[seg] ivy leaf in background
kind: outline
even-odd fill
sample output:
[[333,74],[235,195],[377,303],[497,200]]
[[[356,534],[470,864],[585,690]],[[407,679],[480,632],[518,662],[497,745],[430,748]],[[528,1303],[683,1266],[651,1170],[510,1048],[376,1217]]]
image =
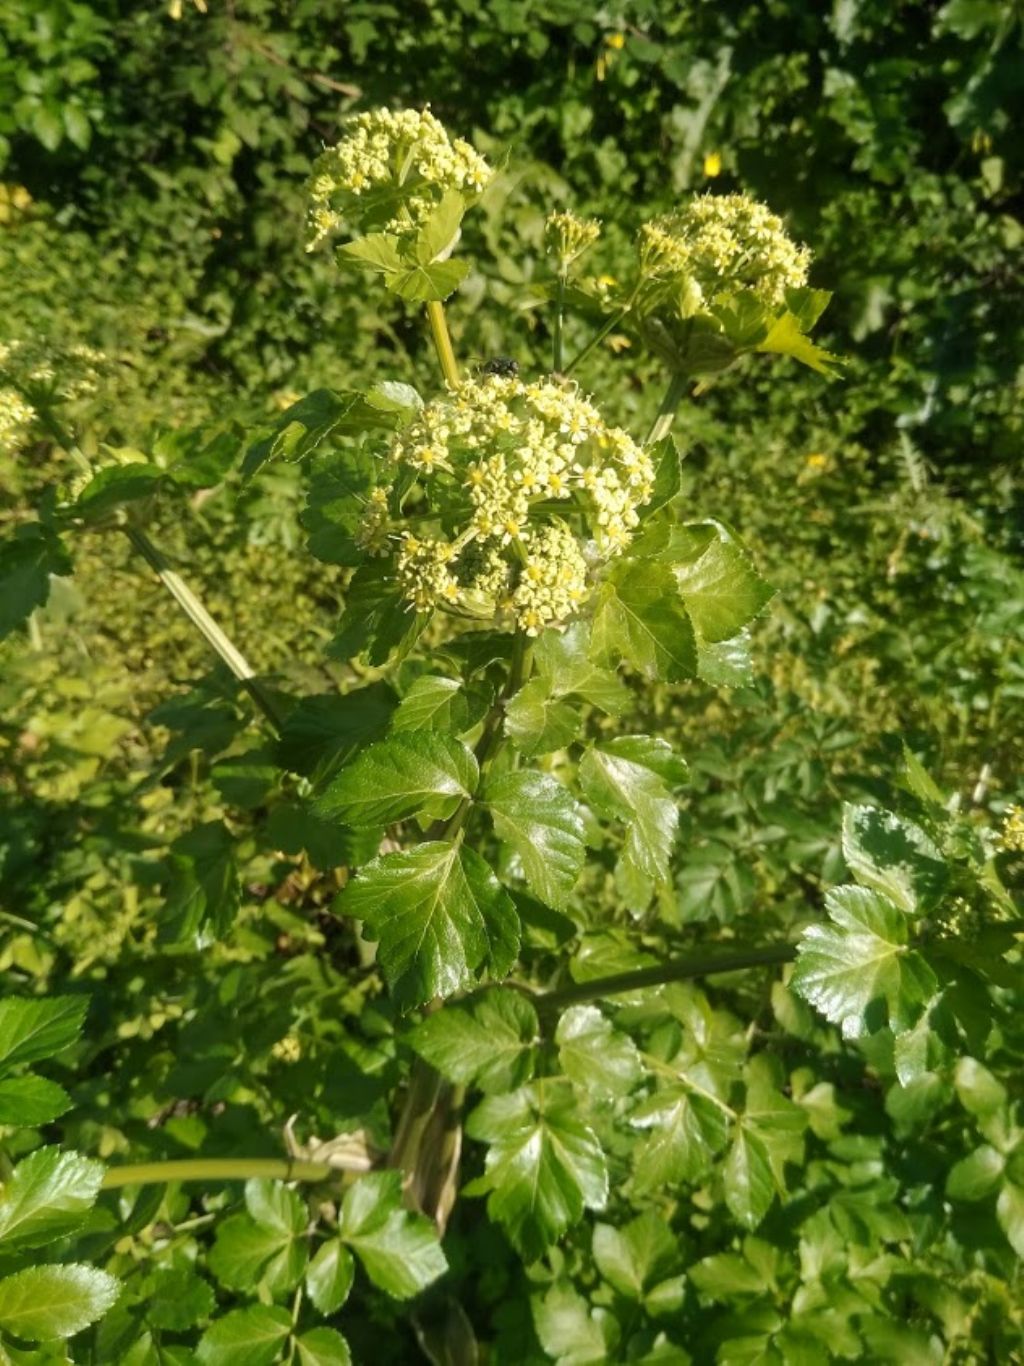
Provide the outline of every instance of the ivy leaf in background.
[[379,940],[379,960],[396,1005],[404,1010],[469,987],[486,964],[496,977],[509,971],[519,949],[519,921],[513,904],[479,853],[447,841],[427,841],[408,851],[387,854],[367,864],[334,901],[334,912],[364,921],[369,935]]
[[493,989],[465,1004],[451,1005],[426,1017],[407,1038],[410,1046],[448,1079],[460,1085],[476,1084],[482,1091],[507,1091],[522,1086],[532,1075],[539,1032],[536,1011],[527,998],[518,991]]
[[39,523],[31,523],[16,529],[14,535],[0,541],[0,640],[22,625],[36,608],[44,606],[49,599],[51,576],[69,575],[72,571],[72,562],[63,544],[51,530]]
[[791,984],[794,990],[841,1028],[846,1038],[857,1038],[877,1031],[887,1022],[896,1034],[910,1029],[937,988],[937,979],[925,959],[909,947],[907,916],[883,895],[865,888],[846,886],[828,892],[825,903],[831,924],[810,926],[802,935],[798,949],[798,957]]
[[370,746],[332,780],[316,802],[313,810],[320,818],[339,819],[353,827],[379,828],[422,812],[438,820],[451,816],[461,801],[473,795],[480,773],[472,750],[450,735],[426,732],[414,734],[398,734]]
[[353,1250],[372,1282],[394,1298],[407,1299],[417,1294],[446,1272],[447,1264],[433,1222],[404,1208],[402,1193],[402,1174],[396,1170],[363,1175],[345,1194],[339,1215],[338,1232],[342,1241]]
[[232,1311],[214,1322],[201,1339],[195,1355],[204,1366],[270,1366],[279,1359],[279,1352],[292,1327],[291,1315],[279,1306],[256,1305],[249,1308]]
[[775,593],[758,575],[748,555],[731,533],[718,523],[705,523],[674,529],[664,556],[671,564],[679,594],[701,639],[712,645],[732,638],[760,614]]
[[583,868],[585,854],[583,818],[578,804],[564,786],[549,774],[533,770],[518,770],[500,776],[488,784],[484,797],[491,813],[496,834],[514,849],[520,860],[527,885],[540,900],[557,909],[564,906]]
[[71,1337],[98,1319],[112,1307],[119,1293],[119,1282],[112,1276],[91,1266],[72,1264],[28,1267],[0,1280],[0,1328],[20,1338],[34,1342]]
[[472,1137],[489,1144],[485,1174],[466,1187],[466,1194],[488,1194],[487,1212],[503,1226],[514,1244],[528,1261],[535,1260],[582,1216],[584,1208],[603,1210],[608,1196],[608,1174],[604,1152],[594,1132],[579,1118],[572,1092],[563,1082],[539,1081],[509,1094],[486,1098],[469,1116],[465,1130]]
[[628,567],[612,575],[601,590],[593,622],[595,657],[607,661],[621,658],[649,679],[676,682],[692,678],[696,674],[697,654],[693,626],[681,601],[670,568],[656,562],[628,562]]
[[615,1096],[627,1094],[638,1084],[644,1074],[636,1047],[628,1035],[615,1028],[596,1006],[583,1005],[569,1008],[561,1016],[555,1036],[563,1071],[586,1095]]

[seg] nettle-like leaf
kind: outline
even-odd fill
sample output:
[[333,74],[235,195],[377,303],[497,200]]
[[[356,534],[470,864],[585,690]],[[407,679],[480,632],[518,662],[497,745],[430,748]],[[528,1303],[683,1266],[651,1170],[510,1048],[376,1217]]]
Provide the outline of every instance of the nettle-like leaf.
[[697,646],[691,621],[681,600],[670,567],[655,561],[627,560],[620,569],[609,576],[599,593],[593,621],[593,646],[596,657],[606,661],[623,660],[649,679],[676,682],[694,677],[697,669]]
[[679,593],[701,641],[711,645],[733,638],[762,612],[775,593],[762,579],[738,539],[720,523],[708,522],[674,528],[663,556],[671,565]]
[[243,461],[242,475],[249,479],[271,460],[299,461],[310,455],[332,436],[352,435],[374,430],[392,430],[399,424],[398,415],[387,407],[375,404],[370,396],[351,391],[336,392],[326,389],[319,389],[302,398],[281,413],[269,431],[250,446]]
[[563,1082],[541,1080],[509,1094],[486,1098],[468,1117],[466,1129],[469,1136],[488,1144],[485,1174],[466,1187],[466,1194],[488,1194],[487,1213],[504,1227],[510,1239],[524,1257],[533,1262],[581,1218],[584,1208],[603,1210],[608,1196],[608,1172],[604,1153],[595,1132],[580,1118],[571,1088]]
[[306,493],[306,503],[299,520],[308,534],[308,549],[314,557],[326,563],[353,566],[359,565],[366,556],[356,535],[367,512],[369,492],[376,482],[376,466],[371,454],[362,450],[346,449],[318,455],[310,470]]
[[404,1208],[402,1190],[402,1174],[396,1170],[365,1175],[346,1191],[339,1213],[338,1236],[355,1254],[373,1283],[394,1298],[407,1299],[416,1295],[447,1271],[447,1262],[439,1242],[436,1228],[431,1221]]
[[678,828],[678,809],[672,791],[687,780],[686,766],[665,741],[647,736],[626,736],[586,750],[579,764],[579,783],[588,802],[601,816],[623,822],[626,828],[617,870],[618,887],[629,909],[638,912],[645,910],[656,885],[667,880],[671,854]]
[[309,1220],[305,1204],[297,1193],[278,1183],[267,1181],[249,1181],[245,1189],[247,1212],[232,1215],[218,1223],[216,1240],[208,1256],[209,1267],[220,1283],[230,1288],[244,1290],[262,1283],[271,1295],[280,1297],[294,1289],[304,1273],[308,1254],[304,1233]]
[[395,734],[424,731],[438,731],[452,735],[461,735],[471,730],[483,718],[491,699],[488,689],[480,687],[467,687],[460,679],[430,674],[416,678],[402,698],[392,718],[391,728]]
[[112,1307],[119,1293],[119,1284],[116,1278],[101,1270],[86,1264],[32,1266],[0,1279],[0,1329],[32,1343],[71,1337],[101,1317]]
[[480,855],[462,845],[445,841],[427,841],[408,851],[383,855],[366,865],[335,900],[334,912],[364,921],[369,935],[379,941],[379,960],[396,1005],[404,1010],[469,987],[485,967],[497,978],[507,973],[518,955],[520,928],[515,906]]
[[909,915],[926,913],[940,901],[948,885],[949,875],[947,866],[939,849],[920,827],[904,818],[871,806],[846,804],[843,816],[843,855],[857,881],[862,885],[879,891]]
[[937,990],[937,978],[925,959],[909,945],[908,921],[903,911],[881,893],[860,887],[846,886],[831,890],[825,898],[830,924],[810,926],[802,935],[791,986],[852,1039],[873,1033],[887,1023],[897,1035],[911,1028]]
[[104,1170],[102,1164],[73,1152],[61,1150],[55,1147],[44,1147],[30,1154],[19,1162],[0,1192],[0,1248],[6,1250],[45,1246],[79,1227],[94,1204],[100,1189]]
[[460,1085],[476,1084],[484,1092],[508,1091],[524,1085],[533,1074],[540,1025],[533,1006],[522,993],[510,990],[492,989],[464,1004],[451,1005],[426,1017],[407,1038],[410,1046],[445,1077]]
[[582,1005],[569,1008],[562,1014],[556,1033],[560,1063],[566,1076],[578,1086],[583,1094],[610,1097],[627,1094],[637,1086],[644,1074],[637,1048],[628,1035],[616,1029],[596,1006]]
[[378,828],[421,813],[435,819],[449,818],[462,800],[472,797],[480,775],[473,752],[462,742],[447,734],[425,732],[394,735],[368,747],[334,777],[316,801],[313,811],[322,818],[339,820],[355,828]]
[[518,856],[527,886],[540,900],[557,909],[564,906],[583,868],[585,858],[584,823],[581,808],[565,787],[549,774],[532,770],[516,770],[502,775],[488,783],[485,795],[497,835],[511,847]]

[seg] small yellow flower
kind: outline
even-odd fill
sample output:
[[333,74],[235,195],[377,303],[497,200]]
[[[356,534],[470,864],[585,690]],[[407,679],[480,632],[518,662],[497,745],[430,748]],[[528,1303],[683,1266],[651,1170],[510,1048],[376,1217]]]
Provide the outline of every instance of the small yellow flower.
[[625,35],[621,32],[616,32],[605,35],[605,44],[610,48],[616,50],[622,50],[625,45]]
[[714,178],[720,175],[722,170],[722,161],[720,153],[715,150],[704,155],[703,170],[705,177]]
[[806,458],[806,463],[808,467],[816,470],[821,470],[827,467],[828,463],[828,456],[819,452],[812,452]]

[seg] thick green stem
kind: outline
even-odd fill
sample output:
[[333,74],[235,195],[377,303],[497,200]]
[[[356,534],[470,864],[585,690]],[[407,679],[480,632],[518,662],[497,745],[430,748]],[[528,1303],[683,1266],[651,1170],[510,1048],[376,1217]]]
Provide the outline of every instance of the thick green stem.
[[647,437],[646,444],[651,446],[662,440],[669,434],[678,408],[685,394],[689,380],[684,374],[674,372],[654,422]]
[[317,1183],[325,1181],[341,1169],[336,1165],[299,1159],[242,1159],[238,1158],[208,1159],[198,1158],[116,1166],[109,1168],[103,1177],[102,1188],[111,1189],[134,1185],[199,1181],[211,1182],[255,1179],[271,1179]]
[[141,529],[126,522],[122,528],[132,545],[151,567],[185,614],[248,692],[257,706],[276,731],[281,731],[282,720],[272,700],[259,682],[250,664],[179,575],[171,567],[161,552]]
[[729,954],[696,956],[665,962],[652,967],[595,979],[552,991],[538,994],[531,998],[538,1009],[545,1012],[561,1009],[570,1005],[669,983],[792,961],[796,954],[795,946],[781,944]]
[[439,362],[447,385],[452,388],[457,387],[461,381],[445,317],[443,306],[440,301],[431,300],[426,303],[427,317]]

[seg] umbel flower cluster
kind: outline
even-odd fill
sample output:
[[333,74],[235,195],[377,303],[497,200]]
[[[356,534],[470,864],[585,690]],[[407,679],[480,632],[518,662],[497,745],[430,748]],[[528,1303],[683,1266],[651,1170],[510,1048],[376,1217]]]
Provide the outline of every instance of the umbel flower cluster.
[[[550,379],[529,383],[513,377],[486,376],[468,380],[428,405],[392,441],[387,456],[397,475],[402,466],[415,472],[417,489],[429,512],[417,515],[416,494],[411,501],[413,513],[393,515],[391,485],[380,485],[371,495],[359,540],[371,554],[386,554],[396,546],[397,575],[405,598],[419,610],[450,606],[474,615],[511,614],[516,627],[530,634],[573,616],[589,595],[591,571],[626,548],[653,489],[654,470],[650,457],[624,430],[607,424],[593,404],[568,383]],[[421,521],[444,524],[444,533],[421,530]]]
[[793,242],[786,232],[782,220],[766,206],[744,194],[708,195],[697,196],[686,208],[655,218],[640,229],[639,246],[642,273],[653,278],[684,278],[707,300],[742,289],[750,291],[769,307],[778,308],[785,304],[785,290],[806,285],[811,256],[808,249]]
[[398,235],[414,232],[427,220],[447,190],[457,191],[470,201],[479,196],[494,174],[490,166],[464,139],[452,138],[428,109],[397,111],[381,109],[358,115],[351,121],[347,135],[335,146],[326,150],[315,162],[309,188],[308,243],[309,251],[341,228],[355,226]]
[[60,350],[45,350],[34,344],[15,339],[0,343],[0,451],[17,449],[37,415],[37,403],[51,399],[73,402],[95,392],[99,369],[106,358],[102,352],[86,345],[76,344]]

